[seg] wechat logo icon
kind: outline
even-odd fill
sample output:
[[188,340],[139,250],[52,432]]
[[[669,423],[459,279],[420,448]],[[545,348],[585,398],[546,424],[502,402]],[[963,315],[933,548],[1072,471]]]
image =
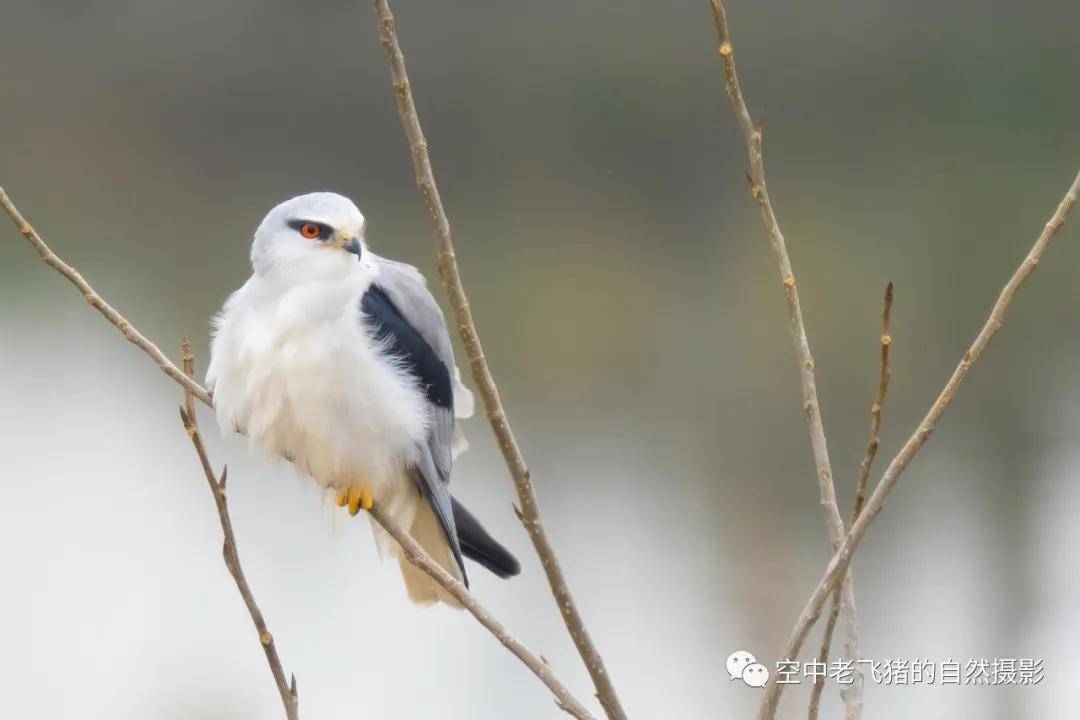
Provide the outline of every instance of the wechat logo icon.
[[741,679],[747,686],[761,688],[767,684],[769,677],[769,670],[762,664],[757,662],[755,657],[749,652],[742,650],[737,650],[728,657],[725,666],[731,680]]

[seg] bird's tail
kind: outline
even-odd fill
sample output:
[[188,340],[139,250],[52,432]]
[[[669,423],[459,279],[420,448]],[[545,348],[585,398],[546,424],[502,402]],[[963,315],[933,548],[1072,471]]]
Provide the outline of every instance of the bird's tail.
[[[486,531],[475,517],[455,499],[451,498],[454,523],[462,554],[503,579],[517,575],[520,571],[519,561]],[[455,557],[446,535],[429,504],[421,501],[418,505],[407,531],[435,561],[455,578],[469,586],[468,582]],[[425,606],[441,602],[456,608],[462,607],[459,602],[426,573],[409,562],[397,544],[392,542],[385,545],[397,558],[410,601]],[[373,524],[377,538],[386,533]]]
[[485,530],[476,518],[463,506],[455,498],[451,498],[453,515],[462,554],[478,563],[501,578],[509,578],[520,573],[520,565],[517,559]]
[[[455,559],[444,533],[429,505],[425,502],[420,504],[408,532],[434,560],[456,579],[462,580],[463,574]],[[409,562],[397,544],[393,543],[392,550],[398,561],[409,598],[416,604],[425,606],[440,602],[460,609],[460,603],[425,572]]]

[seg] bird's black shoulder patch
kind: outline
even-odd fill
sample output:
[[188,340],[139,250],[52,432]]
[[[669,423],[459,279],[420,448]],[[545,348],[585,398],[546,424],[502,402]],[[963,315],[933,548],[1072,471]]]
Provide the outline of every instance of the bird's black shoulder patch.
[[390,353],[401,360],[410,373],[416,378],[427,399],[437,406],[453,410],[453,389],[450,371],[431,346],[401,313],[385,290],[376,284],[372,284],[361,299],[361,311],[369,319],[375,340],[385,344]]

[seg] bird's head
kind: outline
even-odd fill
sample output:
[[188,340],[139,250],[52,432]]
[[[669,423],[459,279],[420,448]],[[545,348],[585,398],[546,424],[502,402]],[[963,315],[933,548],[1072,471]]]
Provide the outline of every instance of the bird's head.
[[320,192],[295,197],[274,207],[261,222],[255,233],[251,256],[253,267],[258,275],[279,271],[302,276],[328,276],[347,273],[356,269],[358,261],[363,261],[365,252],[364,235],[365,218],[354,203],[346,197],[334,193]]

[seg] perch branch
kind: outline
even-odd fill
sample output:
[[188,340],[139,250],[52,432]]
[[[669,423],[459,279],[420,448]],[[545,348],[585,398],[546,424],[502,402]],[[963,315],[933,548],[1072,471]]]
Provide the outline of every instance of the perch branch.
[[507,631],[505,627],[487,611],[463,585],[430,557],[416,541],[406,532],[376,503],[369,511],[370,515],[388,532],[401,547],[407,559],[434,579],[486,628],[494,635],[496,639],[523,662],[551,691],[555,696],[559,707],[572,716],[581,720],[595,720],[590,712],[579,703],[556,677],[545,660],[533,653]]
[[[1062,200],[1025,258],[1014,272],[1000,293],[986,321],[925,416],[899,452],[891,461],[837,553],[831,559],[821,580],[812,592],[789,637],[781,658],[786,659],[797,657],[809,631],[818,618],[833,588],[845,572],[855,551],[905,470],[927,441],[944,413],[952,403],[959,388],[990,341],[1002,326],[1005,314],[1018,290],[1035,269],[1051,241],[1063,225],[1080,195],[1080,173],[1078,173]],[[773,720],[784,684],[773,683],[767,686],[758,714],[759,720]]]
[[24,218],[1,187],[0,189],[0,205],[21,233],[31,244],[46,263],[70,281],[82,294],[89,305],[98,311],[124,335],[127,340],[141,349],[155,361],[159,368],[206,405],[212,405],[212,401],[208,393],[172,363],[156,345],[145,337],[118,312],[98,295],[80,273],[53,253],[33,228]]
[[[594,720],[593,716],[572,696],[554,675],[548,665],[507,634],[505,628],[492,617],[466,589],[452,587],[456,581],[444,571],[401,529],[388,522],[388,518],[380,513],[373,513],[373,517],[402,545],[411,561],[462,602],[479,621],[530,668],[556,695],[559,706],[579,720]],[[78,273],[53,253],[38,234],[32,229],[0,188],[0,202],[19,230],[35,247],[46,263],[71,280],[87,297],[97,298],[97,302],[91,304],[120,328],[115,316],[126,325],[125,336],[140,338],[139,346],[158,362],[160,368],[183,388],[186,393],[213,407],[211,394],[186,373],[178,370],[156,347],[122,318],[119,313],[106,303]],[[219,510],[224,506],[225,477],[223,473],[220,488],[203,450],[198,453],[208,480],[214,485],[215,501],[220,501]],[[181,408],[182,420],[186,415],[185,428],[194,428],[192,439],[198,452],[202,442],[193,415],[188,415],[188,408],[193,406],[191,398],[185,395],[185,407]],[[295,678],[288,692],[295,697]],[[226,563],[230,559],[226,542]],[[169,368],[176,369],[177,373],[170,372]],[[458,596],[463,593],[467,601]],[[260,640],[264,637],[260,628]]]
[[[871,407],[871,417],[869,434],[866,451],[860,466],[851,524],[855,522],[862,511],[870,469],[879,447],[879,434],[882,411],[886,397],[890,377],[889,356],[891,344],[890,324],[893,299],[893,285],[890,281],[886,286],[883,304],[882,327],[880,338],[880,370],[879,383],[876,397]],[[829,659],[831,642],[840,611],[840,594],[834,590],[830,613],[822,636],[822,640],[817,660],[827,666]],[[825,684],[825,676],[816,676],[808,709],[808,720],[817,720],[819,712],[821,695]],[[842,695],[848,686],[841,686]]]
[[[227,468],[223,469],[220,479],[216,477],[198,428],[196,416],[190,412],[194,406],[193,393],[185,389],[185,406],[180,408],[180,415],[187,434],[191,439],[214,499],[224,539],[223,546],[223,556],[225,564],[236,585],[253,622],[284,707],[287,720],[298,720],[299,716],[295,676],[289,682],[286,678],[274,639],[256,602],[241,565],[226,497]],[[193,359],[185,342],[184,362],[185,370],[189,370]]]
[[[723,63],[726,91],[744,136],[748,151],[750,191],[759,208],[762,223],[769,236],[775,254],[788,308],[792,335],[795,345],[800,376],[804,409],[807,417],[812,450],[817,469],[820,502],[824,509],[831,551],[835,553],[843,541],[845,534],[844,523],[838,507],[831,465],[816,387],[815,365],[807,337],[795,278],[783,235],[779,226],[767,188],[763,159],[762,128],[753,121],[743,97],[737,74],[723,0],[710,0],[718,38],[718,47]],[[847,643],[852,659],[858,660],[859,654],[853,577],[848,573],[845,577],[841,592],[843,609],[846,617]],[[847,720],[858,720],[861,713],[861,674],[856,668],[854,681],[845,699]]]
[[541,519],[536,495],[526,463],[512,430],[480,341],[460,275],[453,244],[450,225],[436,185],[427,144],[420,124],[395,26],[395,19],[386,0],[371,0],[378,23],[381,43],[388,57],[396,102],[411,152],[414,174],[432,226],[438,255],[438,270],[452,307],[457,328],[468,358],[472,376],[482,398],[488,419],[514,482],[520,504],[517,513],[535,548],[568,631],[593,681],[597,696],[610,720],[626,720],[626,716],[601,656],[588,631],[574,599]]

